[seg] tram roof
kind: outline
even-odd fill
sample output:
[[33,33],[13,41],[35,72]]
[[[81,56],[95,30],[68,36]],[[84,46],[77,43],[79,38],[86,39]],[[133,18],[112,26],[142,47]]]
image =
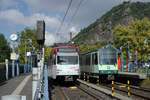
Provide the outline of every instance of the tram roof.
[[105,46],[104,45],[101,49],[100,47],[99,50],[104,49],[108,49],[106,48],[110,49],[113,49],[118,52],[119,52],[119,50],[110,44],[109,44]]
[[79,48],[75,46],[57,46],[59,47],[55,47],[52,49],[63,48]]
[[94,52],[96,52],[103,49],[110,48],[111,50],[111,48],[115,50],[117,52],[119,52],[119,50],[110,44],[106,45],[100,48],[92,50],[86,53],[80,54],[82,55],[86,55],[90,54]]

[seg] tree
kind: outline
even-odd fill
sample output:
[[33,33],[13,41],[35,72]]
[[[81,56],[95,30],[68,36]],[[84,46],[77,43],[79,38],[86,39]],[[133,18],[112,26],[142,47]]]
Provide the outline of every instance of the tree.
[[[37,44],[36,37],[36,30],[27,28],[25,29],[21,32],[21,38],[20,51],[20,62],[22,63],[26,62],[25,61],[25,40],[26,42],[27,49],[26,50],[29,51],[29,47],[30,45],[29,40],[26,39],[31,39],[32,41],[32,46],[36,48],[36,51],[38,51],[39,45]],[[31,48],[30,48],[31,50],[33,49]]]
[[[130,51],[133,55],[136,49],[138,52],[138,59],[144,61],[142,60],[146,61],[147,60],[148,46],[149,45],[145,46],[144,45],[144,40],[149,39],[150,39],[150,21],[146,18],[141,19],[143,20],[138,20],[130,22],[128,26],[124,26],[118,25],[114,28],[113,32],[115,36],[115,41],[113,43],[118,49],[121,46],[127,46],[129,42],[130,47]],[[127,57],[127,49],[125,49],[125,51],[123,53],[126,59]]]
[[4,59],[9,59],[10,57],[10,50],[9,45],[3,34],[0,34],[0,62],[4,62],[6,60]]
[[49,58],[52,48],[53,47],[46,47],[45,45],[45,61],[48,61],[48,56]]

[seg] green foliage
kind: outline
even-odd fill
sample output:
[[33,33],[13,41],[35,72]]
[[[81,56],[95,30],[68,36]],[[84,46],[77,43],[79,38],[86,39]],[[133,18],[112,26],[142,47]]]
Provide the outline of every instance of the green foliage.
[[[130,47],[130,51],[133,55],[135,50],[139,51],[138,52],[138,59],[141,61],[145,61],[147,60],[148,52],[149,51],[148,48],[148,43],[145,47],[144,44],[144,40],[149,39],[150,39],[150,21],[146,18],[141,19],[143,20],[138,20],[130,22],[128,26],[124,26],[118,25],[114,28],[113,33],[114,34],[116,39],[115,40],[113,43],[115,46],[115,47],[120,48],[120,46],[127,46],[129,42]],[[127,58],[127,49],[124,49],[123,55],[124,53],[125,58]]]
[[9,59],[10,57],[10,50],[9,45],[3,34],[0,34],[0,62],[5,62],[5,59]]
[[[78,42],[80,44],[88,43],[88,41],[91,41],[89,40],[94,38],[92,37],[99,36],[98,39],[99,40],[94,42],[102,41],[100,40],[101,38],[99,37],[102,37],[106,34],[111,32],[115,25],[119,24],[117,23],[125,24],[125,25],[129,23],[127,22],[133,20],[137,19],[141,19],[140,20],[144,18],[145,17],[150,18],[150,2],[125,2],[121,4],[112,8],[112,9],[105,14],[99,19],[94,22],[94,23],[83,29],[73,38],[73,41]],[[105,37],[101,40],[107,41],[107,38],[106,39]]]
[[86,28],[79,30],[81,31],[77,34],[79,35],[76,35],[73,39],[73,41],[77,42],[77,41],[81,44],[87,39],[91,31],[94,30],[97,25],[97,22],[95,22],[93,23]]
[[45,47],[45,60],[47,63],[48,60],[48,56],[49,58],[52,48],[53,47]]
[[138,2],[136,3],[132,3],[130,7],[131,9],[131,14],[137,18],[137,19],[141,19],[146,16],[149,18],[150,18],[150,12],[149,14],[150,8],[150,2],[145,3],[143,2]]
[[32,44],[36,49],[37,51],[39,47],[39,46],[36,41],[36,30],[27,28],[21,32],[21,39],[20,52],[20,62],[23,63],[25,62],[25,41],[26,41],[27,45],[26,43],[27,49],[28,52],[29,50],[29,44],[30,46],[29,40],[26,40],[27,39],[31,39],[32,40]]
[[141,86],[141,87],[146,88],[150,88],[150,78],[147,79],[142,81]]
[[92,45],[82,44],[78,46],[80,51],[80,54],[86,53],[92,50],[94,50],[100,48],[105,45],[107,44],[104,42],[102,43],[97,43],[94,45]]

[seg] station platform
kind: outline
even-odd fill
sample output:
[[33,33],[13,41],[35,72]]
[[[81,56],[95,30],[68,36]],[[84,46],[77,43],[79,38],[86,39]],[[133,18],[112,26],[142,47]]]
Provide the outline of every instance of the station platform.
[[19,75],[21,76],[17,76],[7,81],[0,83],[0,100],[1,100],[1,97],[7,95],[19,95],[26,96],[26,100],[32,100],[32,74],[30,73],[25,73],[23,74]]
[[131,72],[123,72],[119,71],[118,73],[118,77],[132,78],[140,79],[143,80],[141,79],[146,79],[147,77],[147,75],[143,73],[139,73]]

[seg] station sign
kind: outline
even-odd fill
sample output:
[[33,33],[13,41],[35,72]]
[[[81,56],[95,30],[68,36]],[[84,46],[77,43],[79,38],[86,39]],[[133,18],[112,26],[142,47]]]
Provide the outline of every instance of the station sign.
[[31,52],[27,52],[27,56],[31,56]]
[[10,59],[12,60],[16,60],[17,58],[17,57],[16,53],[11,53]]

